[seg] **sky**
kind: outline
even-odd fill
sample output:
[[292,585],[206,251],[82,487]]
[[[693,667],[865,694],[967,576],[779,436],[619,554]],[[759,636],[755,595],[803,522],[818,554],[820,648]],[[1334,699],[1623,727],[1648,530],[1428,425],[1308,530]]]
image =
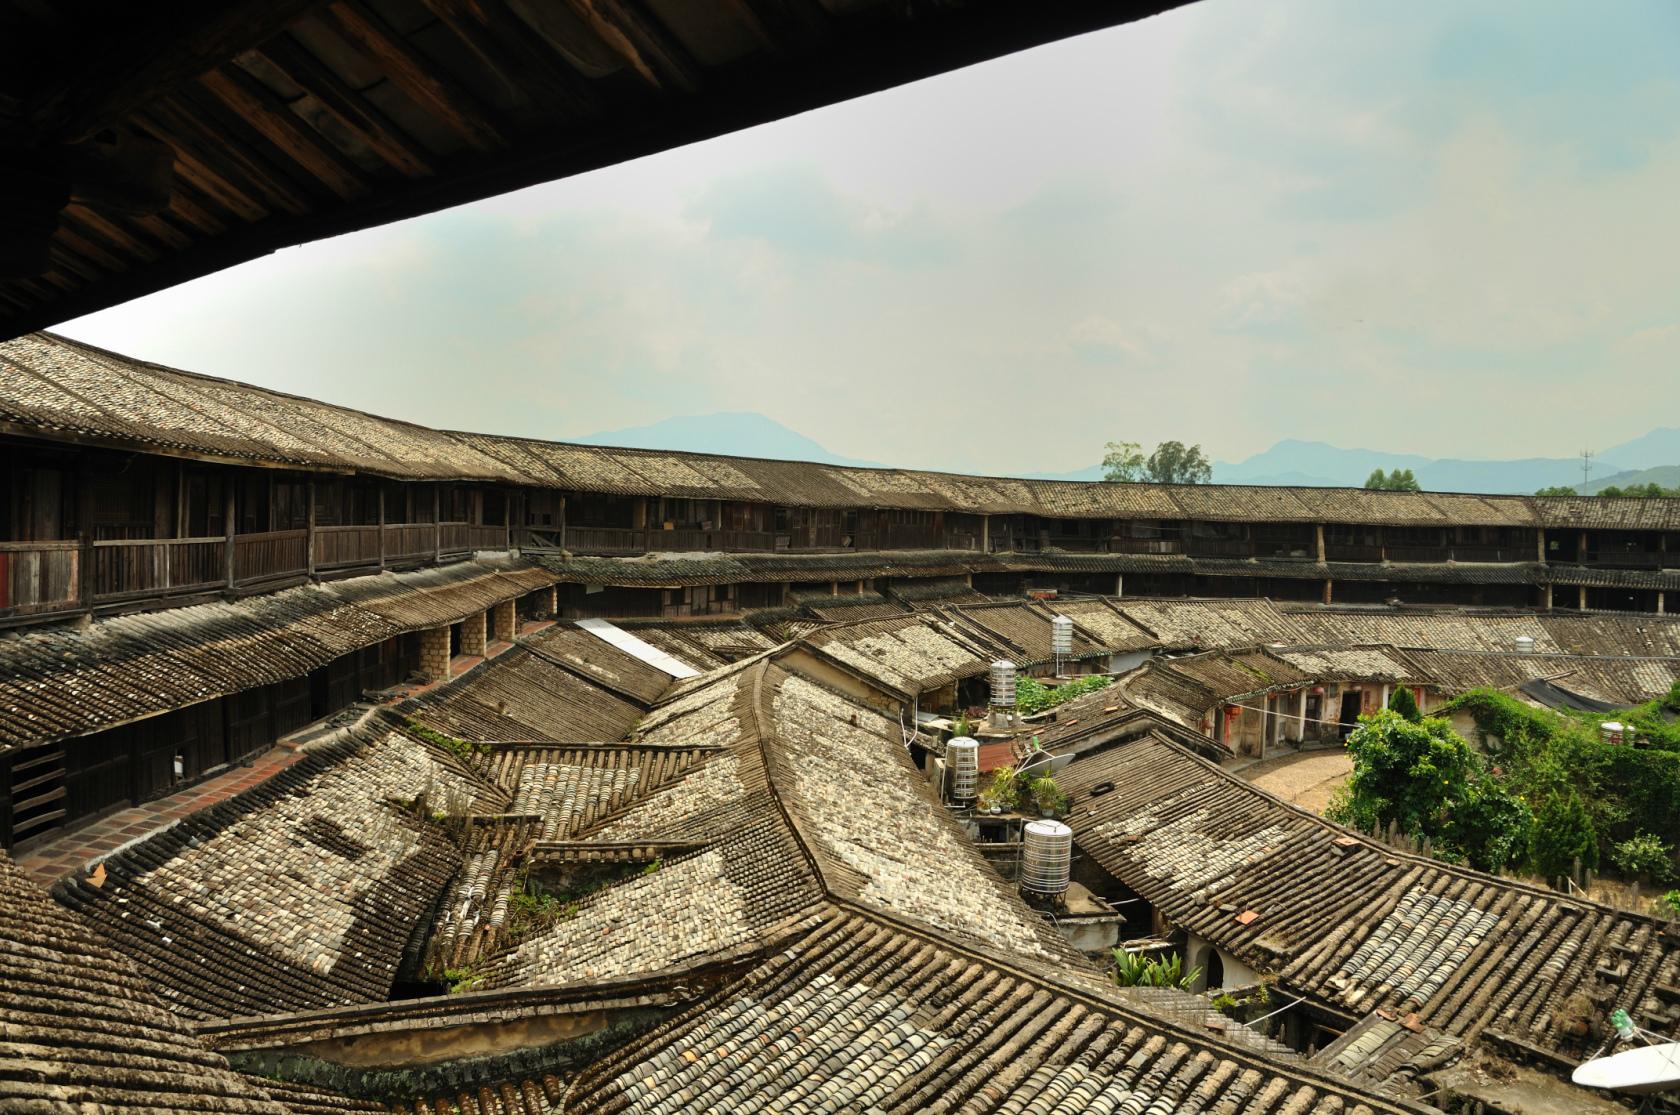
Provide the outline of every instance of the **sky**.
[[685,414],[760,411],[844,455],[909,466],[998,473],[1073,470],[1096,462],[1106,440],[1198,442],[1214,460],[1238,460],[1286,437],[1441,457],[1569,456],[1583,445],[1613,445],[1674,417],[1680,385],[1680,3],[1457,0],[1203,0],[1187,8],[561,182],[280,253],[58,327],[70,336],[161,363],[266,385],[429,425],[563,440]]

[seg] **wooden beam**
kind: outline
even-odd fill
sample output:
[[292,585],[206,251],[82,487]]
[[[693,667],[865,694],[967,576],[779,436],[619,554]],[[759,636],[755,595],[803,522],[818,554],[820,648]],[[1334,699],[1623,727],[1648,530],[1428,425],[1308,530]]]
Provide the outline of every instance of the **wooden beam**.
[[322,137],[307,126],[280,98],[239,66],[231,65],[203,74],[198,83],[238,114],[291,160],[341,198],[351,200],[366,193],[369,187],[354,167]]
[[[76,36],[75,66],[58,71],[55,82],[26,96],[22,117],[36,144],[77,141],[124,119],[128,114],[268,39],[318,6],[322,0],[244,0],[238,3],[215,0],[176,0],[168,5],[131,4],[108,7],[99,23],[91,23]],[[100,34],[86,33],[96,26]]]
[[431,159],[424,149],[393,123],[366,98],[351,88],[332,70],[283,34],[265,44],[259,52],[270,64],[308,93],[348,131],[355,135],[380,158],[404,175],[411,178],[428,177],[435,172]]
[[692,94],[701,88],[701,67],[655,18],[643,10],[636,0],[569,0],[573,8],[596,32],[608,46],[618,53],[652,86],[659,89],[669,89]]
[[501,79],[516,100],[535,105],[545,114],[556,110],[574,116],[593,116],[601,111],[599,99],[575,76],[566,60],[541,45],[541,40],[521,24],[517,25],[500,5],[486,0],[424,0],[427,7],[481,62]]
[[406,42],[379,17],[356,0],[340,0],[322,11],[322,19],[378,66],[397,89],[435,117],[470,146],[481,151],[493,151],[508,145],[501,129],[469,93],[438,73],[438,68]]

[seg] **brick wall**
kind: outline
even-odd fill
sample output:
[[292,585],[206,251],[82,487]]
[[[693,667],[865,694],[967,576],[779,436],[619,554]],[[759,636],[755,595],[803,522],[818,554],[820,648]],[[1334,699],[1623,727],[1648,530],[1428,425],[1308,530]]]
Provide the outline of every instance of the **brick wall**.
[[489,640],[508,642],[513,640],[517,629],[516,602],[511,599],[503,603],[495,605],[489,612]]
[[460,654],[468,656],[481,656],[485,654],[488,612],[480,612],[468,616],[461,621]]
[[436,679],[447,680],[450,676],[450,625],[445,625],[423,630],[420,634],[420,670]]

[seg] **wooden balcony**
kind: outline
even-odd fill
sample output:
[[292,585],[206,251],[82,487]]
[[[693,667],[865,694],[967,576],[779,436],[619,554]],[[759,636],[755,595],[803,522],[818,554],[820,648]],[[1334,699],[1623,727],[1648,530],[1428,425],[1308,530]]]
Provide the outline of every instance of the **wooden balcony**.
[[437,550],[438,533],[436,524],[423,524],[386,524],[380,528],[382,533],[380,557],[387,562],[431,558]]
[[483,550],[501,551],[509,548],[509,533],[507,527],[498,525],[483,525],[460,522],[438,524],[438,546],[440,554],[455,556]]
[[46,541],[42,542],[0,542],[0,616],[23,615],[71,610],[81,607],[82,561],[80,545],[74,541]]
[[1504,546],[1480,544],[1456,544],[1451,547],[1452,560],[1459,562],[1498,562],[1509,563],[1536,560],[1536,547],[1531,543],[1523,546]]
[[1342,562],[1379,563],[1383,558],[1382,546],[1375,544],[1351,543],[1340,543],[1327,540],[1325,550],[1327,561]]
[[1680,552],[1670,552],[1634,550],[1588,550],[1580,555],[1573,564],[1578,564],[1609,568],[1646,569],[1680,568]]
[[1425,563],[1444,562],[1448,560],[1451,552],[1450,547],[1443,545],[1391,545],[1386,546],[1386,559],[1391,562],[1414,563]]
[[226,539],[221,536],[180,539],[103,540],[92,543],[93,599],[95,603],[202,592],[225,586],[227,580]]
[[1153,538],[1115,537],[1110,540],[1109,547],[1110,552],[1124,554],[1169,555],[1176,555],[1184,552],[1182,540],[1174,538]]
[[301,575],[307,573],[308,557],[308,531],[303,529],[236,535],[234,542],[234,576],[237,583],[249,584]]
[[574,553],[603,555],[626,554],[637,554],[645,552],[647,533],[642,530],[625,528],[575,526],[568,525],[564,532],[564,544],[566,549]]
[[321,526],[316,528],[316,544],[315,563],[317,569],[331,570],[363,565],[377,565],[381,559],[381,528],[377,525],[350,525],[346,526]]
[[1246,539],[1191,538],[1186,540],[1185,551],[1190,557],[1247,559],[1253,556],[1253,543]]

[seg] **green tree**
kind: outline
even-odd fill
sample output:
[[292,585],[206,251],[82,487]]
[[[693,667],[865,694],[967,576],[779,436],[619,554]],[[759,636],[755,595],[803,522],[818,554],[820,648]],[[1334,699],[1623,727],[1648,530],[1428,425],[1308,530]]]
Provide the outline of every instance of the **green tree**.
[[1535,820],[1533,843],[1533,858],[1536,869],[1549,879],[1572,874],[1577,858],[1583,868],[1595,868],[1598,863],[1598,842],[1590,817],[1580,797],[1572,790],[1548,795]]
[[1411,690],[1405,686],[1398,686],[1393,693],[1387,707],[1398,714],[1411,723],[1421,723],[1424,718]]
[[1463,853],[1473,867],[1483,871],[1497,872],[1519,865],[1527,859],[1533,837],[1534,816],[1527,803],[1493,779],[1484,777],[1471,781],[1462,800],[1454,809],[1445,834],[1449,843]]
[[1138,482],[1144,477],[1146,459],[1138,442],[1108,442],[1105,447],[1106,452],[1102,463],[1104,480],[1111,482]]
[[1166,441],[1159,444],[1147,460],[1145,467],[1149,479],[1156,483],[1187,484],[1210,483],[1212,476],[1212,468],[1199,445],[1187,447],[1179,441]]
[[1407,491],[1420,491],[1420,486],[1410,469],[1396,469],[1387,473],[1379,467],[1372,472],[1363,486],[1370,490]]
[[1464,800],[1469,781],[1478,771],[1478,760],[1468,744],[1439,719],[1413,723],[1395,712],[1383,710],[1363,718],[1345,743],[1353,759],[1353,769],[1344,798],[1333,805],[1334,819],[1364,829],[1395,824],[1405,833],[1438,837],[1445,831],[1449,811]]
[[1538,489],[1534,494],[1539,497],[1572,497],[1578,494],[1574,488],[1564,485],[1553,485]]

